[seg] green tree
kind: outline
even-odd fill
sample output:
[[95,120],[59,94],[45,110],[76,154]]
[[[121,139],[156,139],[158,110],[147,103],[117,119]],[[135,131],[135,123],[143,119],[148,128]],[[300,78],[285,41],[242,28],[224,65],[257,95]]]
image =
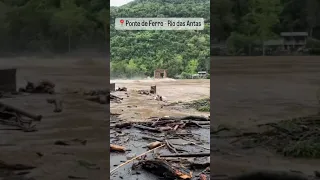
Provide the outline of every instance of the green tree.
[[138,70],[139,70],[137,65],[133,59],[130,59],[126,67],[126,71],[130,78],[131,76],[131,78],[134,77],[136,75],[138,75]]
[[109,31],[110,23],[109,25],[110,19],[109,20],[110,13],[107,9],[103,9],[100,11],[99,12],[97,16],[98,16],[98,19],[103,26],[104,30],[105,38],[106,41],[109,41]]
[[280,23],[279,18],[279,16],[282,10],[281,0],[268,0],[270,1],[262,0],[250,0],[249,3],[249,14],[252,16],[253,22],[257,27],[256,32],[258,37],[261,42],[263,51],[263,55],[265,55],[265,49],[264,42],[269,39],[274,37],[277,35],[273,32],[273,28],[279,23]]
[[187,67],[186,68],[187,72],[190,74],[196,74],[197,73],[198,65],[199,65],[198,60],[190,60]]
[[67,36],[68,42],[67,40],[68,46],[68,51],[71,52],[71,39],[76,33],[81,32],[81,27],[86,26],[90,25],[89,24],[86,18],[85,13],[86,13],[84,9],[80,7],[77,7],[77,6],[73,0],[61,0],[61,9],[58,11],[53,15],[51,25],[52,29],[56,29],[57,31],[61,31],[65,33]]
[[215,1],[211,1],[211,17],[213,25],[215,35],[213,36],[216,37],[218,39],[220,39],[228,37],[228,30],[231,30],[233,27],[235,22],[235,18],[233,13],[232,12],[233,4],[232,0],[213,0]]

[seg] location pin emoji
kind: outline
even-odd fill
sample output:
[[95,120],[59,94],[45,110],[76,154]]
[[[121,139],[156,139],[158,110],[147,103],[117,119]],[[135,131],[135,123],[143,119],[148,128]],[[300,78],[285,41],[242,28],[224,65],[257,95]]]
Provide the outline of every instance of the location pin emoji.
[[121,25],[123,25],[124,21],[122,18],[120,21]]

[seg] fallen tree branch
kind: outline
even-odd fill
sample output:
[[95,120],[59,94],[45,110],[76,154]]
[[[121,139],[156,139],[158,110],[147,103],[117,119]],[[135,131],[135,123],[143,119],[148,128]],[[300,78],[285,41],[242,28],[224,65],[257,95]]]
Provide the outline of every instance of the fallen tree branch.
[[168,140],[165,140],[165,142],[169,150],[169,151],[173,152],[177,154],[178,152],[177,151],[173,146]]
[[142,136],[142,139],[155,141],[159,141],[161,142],[164,140],[162,139],[157,138],[153,137],[147,136]]
[[160,157],[203,157],[210,156],[210,152],[208,153],[197,153],[183,154],[185,153],[181,154],[183,153],[179,154],[172,154],[164,155],[160,155]]
[[190,141],[190,143],[189,144],[197,146],[207,150],[209,150],[211,149],[203,146],[202,146]]
[[158,119],[159,121],[170,120],[174,120],[178,121],[181,120],[179,121],[183,120],[187,120],[202,121],[210,121],[210,119],[206,117],[202,116],[190,116],[176,117],[172,117],[168,116],[170,117],[163,117]]
[[142,130],[147,130],[152,132],[161,133],[161,131],[159,129],[155,128],[153,128],[141,125],[134,125],[134,127]]
[[210,121],[210,119],[206,117],[202,116],[187,116],[180,118],[183,120],[188,120],[203,121]]
[[112,173],[121,167],[139,158],[150,152],[151,152],[164,146],[166,145],[164,144],[155,148],[145,152],[127,161],[117,166],[117,167],[110,171],[110,173]]

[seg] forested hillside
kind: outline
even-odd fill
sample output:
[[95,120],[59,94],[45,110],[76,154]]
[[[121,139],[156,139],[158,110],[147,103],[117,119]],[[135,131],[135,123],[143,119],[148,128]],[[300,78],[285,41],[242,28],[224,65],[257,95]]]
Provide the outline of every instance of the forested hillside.
[[213,0],[211,6],[211,16],[213,24],[212,25],[214,32],[211,37],[212,44],[218,44],[221,42],[226,42],[231,53],[237,53],[236,51],[246,47],[247,53],[250,46],[258,41],[263,41],[275,38],[282,32],[308,32],[312,40],[320,39],[320,0]]
[[[120,7],[111,7],[111,32],[111,66],[112,76],[116,78],[123,77],[132,77],[145,75],[149,76],[153,76],[153,71],[158,68],[163,68],[168,70],[168,76],[173,77],[177,75],[193,74],[201,70],[209,70],[210,64],[210,2],[209,0],[135,0],[135,1]],[[114,28],[114,19],[117,17],[188,17],[205,18],[206,25],[204,31],[116,31]]]
[[0,0],[0,54],[10,53],[33,52],[63,52],[74,51],[80,48],[91,48],[102,51],[106,51],[106,44],[109,38],[109,31],[107,27],[109,26],[109,0]]

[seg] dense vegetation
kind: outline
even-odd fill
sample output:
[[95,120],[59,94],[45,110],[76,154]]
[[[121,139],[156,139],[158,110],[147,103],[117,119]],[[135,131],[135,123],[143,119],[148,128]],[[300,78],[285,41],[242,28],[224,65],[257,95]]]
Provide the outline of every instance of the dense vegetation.
[[277,38],[280,32],[308,32],[313,42],[318,41],[315,39],[320,39],[320,0],[215,0],[211,2],[211,8],[212,28],[215,30],[211,37],[212,44],[217,44],[226,42],[230,54],[238,54],[243,53],[250,54],[251,46],[254,44],[271,39]]
[[[186,76],[195,73],[198,71],[208,71],[210,67],[210,30],[210,0],[134,0],[136,1],[120,7],[111,7],[111,29],[110,33],[111,37],[111,66],[112,76],[117,78],[122,77],[153,76],[153,71],[158,68],[167,69],[169,78],[178,75]],[[113,19],[117,17],[192,17],[205,18],[206,25],[204,31],[115,31]]]
[[103,51],[106,51],[106,43],[109,39],[109,12],[109,1],[105,0],[0,0],[0,53],[31,52],[65,52],[74,51],[80,48],[91,48]]

